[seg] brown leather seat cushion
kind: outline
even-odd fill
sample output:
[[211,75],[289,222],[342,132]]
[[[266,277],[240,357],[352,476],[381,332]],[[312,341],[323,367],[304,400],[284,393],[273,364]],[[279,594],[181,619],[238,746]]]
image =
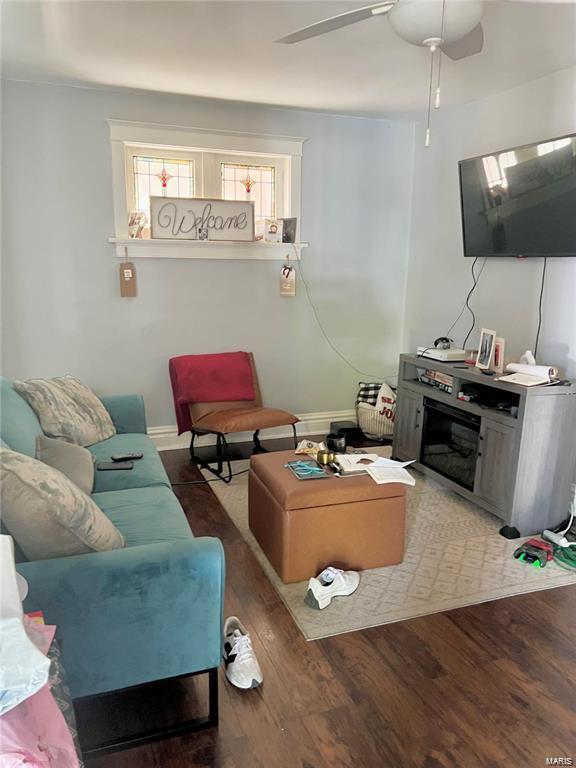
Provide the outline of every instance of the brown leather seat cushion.
[[303,481],[297,479],[289,469],[285,468],[286,462],[306,458],[295,455],[294,451],[283,451],[252,456],[250,468],[284,510],[304,509],[308,508],[395,497],[406,497],[406,485],[393,483],[379,485],[366,475]]
[[292,414],[283,410],[253,406],[233,408],[211,412],[194,422],[194,430],[201,431],[228,433],[250,431],[294,424],[298,422],[298,418]]

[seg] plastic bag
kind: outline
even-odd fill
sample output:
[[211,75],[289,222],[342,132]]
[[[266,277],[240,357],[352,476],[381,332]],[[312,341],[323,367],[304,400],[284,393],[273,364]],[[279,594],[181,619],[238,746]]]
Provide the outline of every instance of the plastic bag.
[[50,661],[40,651],[29,638],[24,625],[22,606],[17,583],[12,540],[10,536],[0,534],[0,639],[2,664],[0,666],[0,716],[12,709],[42,688],[48,680]]

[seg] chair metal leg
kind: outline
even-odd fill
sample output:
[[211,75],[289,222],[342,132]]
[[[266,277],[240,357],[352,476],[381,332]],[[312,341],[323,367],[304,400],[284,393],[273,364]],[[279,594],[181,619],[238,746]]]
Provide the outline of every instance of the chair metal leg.
[[[195,462],[198,467],[209,471],[224,482],[229,483],[232,478],[232,470],[229,455],[228,445],[224,433],[216,433],[216,458],[217,468],[215,468],[205,461],[195,456],[194,449],[194,441],[198,433],[192,430],[192,437],[190,445],[191,460]],[[223,475],[224,465],[227,464],[227,475]]]
[[[253,441],[254,445],[253,454],[263,453],[267,453],[269,451],[262,444],[259,438],[259,434],[260,430],[256,430],[253,435]],[[290,426],[292,427],[294,444],[294,448],[298,447],[297,446],[297,435],[295,423]]]
[[[224,433],[216,433],[216,459],[217,467],[215,468],[208,463],[203,461],[199,461],[199,466],[208,470],[209,471],[225,483],[229,483],[232,478],[232,470],[229,455],[228,445]],[[224,476],[224,464],[226,464],[227,470],[227,474]]]
[[[229,455],[229,450],[225,435],[219,432],[217,446],[218,464],[218,475],[224,482],[229,483],[232,478],[232,470]],[[223,466],[225,462],[227,465],[227,476],[224,478],[223,471]]]
[[259,438],[259,434],[260,430],[256,430],[253,435],[253,441],[254,445],[253,454],[264,453],[268,452],[266,448],[263,447]]
[[222,474],[223,464],[223,457],[222,436],[220,432],[217,435],[216,447],[217,457],[217,474],[220,475]]
[[194,452],[194,444],[196,436],[196,432],[193,430],[191,430],[191,440],[189,449],[190,451],[191,461],[197,464],[198,462]]

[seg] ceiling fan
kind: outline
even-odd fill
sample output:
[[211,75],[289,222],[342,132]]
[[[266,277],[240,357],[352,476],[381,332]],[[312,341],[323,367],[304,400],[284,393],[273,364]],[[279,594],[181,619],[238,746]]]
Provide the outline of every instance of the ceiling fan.
[[480,21],[484,4],[479,0],[420,0],[389,0],[342,13],[304,27],[276,41],[277,43],[293,44],[337,30],[365,20],[385,15],[398,36],[407,42],[419,46],[440,48],[449,58],[456,60],[477,54],[483,49],[483,32]]
[[[437,110],[440,104],[441,52],[454,61],[480,53],[483,47],[484,36],[481,22],[483,4],[481,0],[387,0],[333,16],[302,28],[276,41],[285,44],[295,44],[328,33],[359,22],[385,15],[396,34],[408,43],[430,49],[431,55],[425,147],[430,145],[430,119],[432,104]],[[438,60],[435,91],[433,84],[435,75],[434,66],[436,56]]]

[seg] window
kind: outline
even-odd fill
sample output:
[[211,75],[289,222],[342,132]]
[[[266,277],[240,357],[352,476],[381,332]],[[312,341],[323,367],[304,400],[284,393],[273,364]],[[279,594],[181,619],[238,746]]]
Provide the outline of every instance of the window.
[[221,163],[221,198],[227,200],[240,200],[245,199],[255,201],[255,218],[276,218],[276,193],[275,166],[261,165],[256,166],[237,163]]
[[289,216],[289,205],[285,203],[287,199],[285,190],[290,178],[289,162],[286,158],[270,156],[266,157],[243,154],[221,153],[206,153],[202,153],[204,174],[203,197],[218,198],[229,200],[250,200],[254,202],[255,212],[255,219],[272,218]]
[[150,211],[149,196],[162,196],[166,190],[167,196],[178,197],[194,197],[194,161],[185,159],[153,157],[134,155],[132,159],[133,189],[133,210],[146,213]]
[[[301,166],[302,146],[305,139],[291,137],[195,128],[109,120],[112,156],[115,228],[115,237],[110,239],[117,244],[117,255],[125,257],[129,250],[134,255],[197,258],[207,258],[206,248],[188,241],[143,243],[151,237],[149,224],[150,196],[253,200],[256,219],[293,217],[297,219],[297,241],[299,233]],[[268,257],[260,247],[252,254],[249,249],[230,246],[229,253],[244,252],[239,258],[274,258],[272,248]],[[222,259],[222,246],[219,251],[208,248]]]
[[[286,215],[284,211],[282,185],[286,162],[281,157],[271,157],[262,162],[263,158],[241,155],[205,152],[197,150],[166,150],[155,146],[139,147],[126,146],[126,193],[129,219],[133,221],[135,214],[144,214],[149,222],[150,206],[150,196],[158,196],[188,198],[219,198],[229,200],[249,200],[254,202],[256,220]],[[129,231],[132,237],[150,238],[150,227],[145,224]]]
[[155,146],[133,146],[127,145],[124,150],[125,156],[125,189],[129,236],[139,238],[150,239],[150,196],[181,197],[200,197],[202,178],[202,153]]

